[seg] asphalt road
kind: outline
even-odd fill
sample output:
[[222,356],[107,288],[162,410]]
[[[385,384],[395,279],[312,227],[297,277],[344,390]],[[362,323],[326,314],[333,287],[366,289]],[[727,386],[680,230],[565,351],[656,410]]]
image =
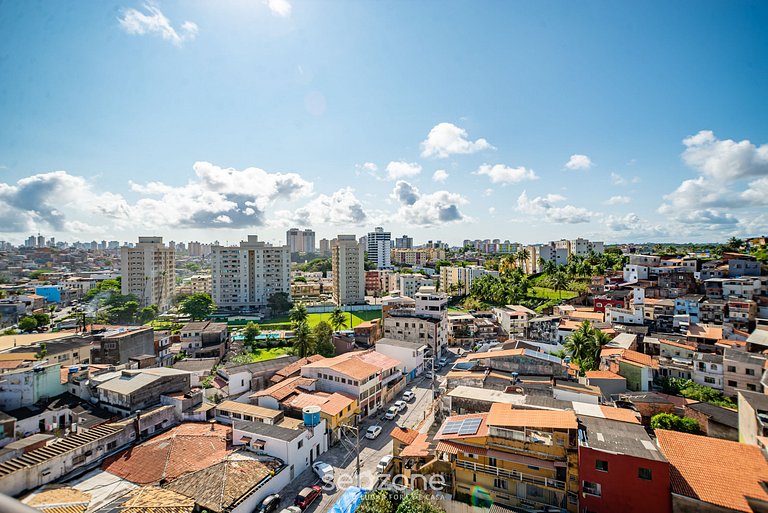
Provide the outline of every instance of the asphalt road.
[[[379,424],[382,428],[382,432],[374,441],[361,436],[360,445],[361,487],[366,488],[372,487],[377,465],[383,456],[392,454],[392,441],[389,434],[396,425],[403,425],[409,428],[415,428],[424,417],[432,401],[431,381],[420,377],[408,387],[415,392],[416,397],[396,419],[390,421],[382,420],[375,416],[364,420],[359,430],[362,436],[370,425]],[[350,451],[344,443],[339,443],[320,456],[320,460],[330,464],[334,467],[336,487],[331,491],[323,491],[321,500],[315,502],[305,511],[309,513],[326,513],[349,485],[356,486],[356,462],[355,453]],[[280,506],[281,509],[293,504],[293,500],[299,491],[306,486],[321,485],[320,480],[310,468],[298,476],[289,487],[280,492],[282,499]],[[441,379],[451,366],[447,365],[438,373],[437,380]],[[391,404],[384,405],[379,414],[382,415]]]

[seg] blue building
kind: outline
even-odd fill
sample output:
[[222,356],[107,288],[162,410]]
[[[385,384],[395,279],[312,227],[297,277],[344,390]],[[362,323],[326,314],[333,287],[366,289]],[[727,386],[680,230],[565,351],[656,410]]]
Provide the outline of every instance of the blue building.
[[702,303],[704,299],[704,295],[690,294],[675,299],[675,315],[688,315],[690,323],[699,323],[700,307],[700,303]]
[[44,297],[47,303],[61,303],[61,290],[59,286],[39,286],[41,287],[36,287],[35,292],[38,295]]

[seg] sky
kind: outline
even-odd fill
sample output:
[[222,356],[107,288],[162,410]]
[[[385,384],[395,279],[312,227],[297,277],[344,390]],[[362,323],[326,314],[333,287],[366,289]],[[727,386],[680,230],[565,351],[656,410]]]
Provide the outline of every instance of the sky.
[[528,243],[578,237],[609,242],[699,242],[768,234],[768,3],[759,1],[598,2],[594,1],[348,1],[314,0],[56,1],[0,0],[0,239],[18,243],[35,233],[62,240],[133,240],[140,235],[160,235],[169,240],[237,242],[252,233],[269,242],[284,243],[287,228],[313,228],[319,239],[349,233],[361,236],[379,225],[396,235],[461,244],[464,239],[497,239]]

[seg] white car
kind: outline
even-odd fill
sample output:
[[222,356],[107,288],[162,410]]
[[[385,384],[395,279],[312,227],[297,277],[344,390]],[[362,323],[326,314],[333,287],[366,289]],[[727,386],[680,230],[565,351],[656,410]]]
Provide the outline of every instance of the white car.
[[424,372],[424,377],[427,379],[432,379],[433,377],[433,373],[430,371],[428,370]]
[[413,391],[409,390],[405,392],[404,391],[402,398],[404,401],[409,402],[414,399],[416,397]]
[[382,431],[382,427],[378,425],[373,425],[368,428],[366,432],[365,437],[369,439],[374,439],[378,437],[381,433]]
[[405,401],[399,400],[394,403],[394,408],[395,406],[398,410],[398,412],[400,412],[404,411],[407,407],[407,405]]
[[302,509],[297,506],[293,505],[287,507],[280,511],[280,513],[301,513]]
[[378,474],[379,473],[383,473],[388,467],[392,461],[393,457],[393,455],[387,455],[383,457],[382,457],[378,464],[376,469]]
[[399,408],[396,406],[391,406],[387,411],[384,417],[385,417],[386,420],[394,420],[399,412]]
[[334,480],[334,468],[329,464],[322,461],[316,461],[312,466],[313,470],[321,480],[325,483],[332,483]]
[[445,366],[448,362],[446,358],[441,358],[438,360],[438,364],[441,368]]

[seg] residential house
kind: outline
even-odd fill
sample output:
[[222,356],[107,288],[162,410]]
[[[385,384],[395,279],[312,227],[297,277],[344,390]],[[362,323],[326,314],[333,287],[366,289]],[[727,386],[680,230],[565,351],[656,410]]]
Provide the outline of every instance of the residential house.
[[688,324],[694,323],[699,324],[700,309],[700,305],[704,300],[704,296],[697,294],[688,294],[681,297],[677,297],[675,300],[675,316],[687,316],[688,320]]
[[514,336],[523,337],[528,327],[528,321],[532,318],[536,316],[536,312],[522,305],[508,305],[492,309],[497,322],[501,327],[510,337]]
[[724,349],[723,361],[724,369],[724,393],[726,396],[736,398],[738,390],[743,390],[755,392],[763,392],[763,387],[760,381],[766,364],[766,356],[761,354],[746,353],[746,351],[735,348]]
[[220,360],[217,358],[187,358],[173,364],[172,368],[190,373],[190,387],[199,387],[205,378],[211,376],[213,370]]
[[[217,370],[217,375],[227,383],[229,396],[235,396],[249,392],[255,392],[269,386],[273,379],[279,371],[283,370],[301,361],[313,361],[324,358],[319,355],[314,355],[308,358],[300,359],[295,356],[285,356],[263,361],[244,364],[236,364],[229,362]],[[298,375],[300,365],[292,374]]]
[[236,421],[257,422],[274,425],[278,424],[284,419],[284,414],[281,410],[267,408],[251,404],[226,400],[216,405],[214,415],[217,421],[228,424],[230,424]]
[[708,386],[716,390],[723,390],[724,386],[723,379],[724,373],[723,360],[723,356],[713,353],[705,353],[695,352],[693,360],[693,373],[692,380],[698,384]]
[[281,402],[281,406],[287,415],[294,418],[303,418],[304,408],[311,406],[319,408],[321,418],[324,422],[327,437],[330,444],[335,444],[340,438],[339,427],[345,425],[352,426],[357,424],[357,416],[359,412],[358,402],[356,398],[338,392],[330,393],[317,391],[307,392],[299,391],[299,393],[292,395]]
[[758,445],[758,440],[762,438],[768,437],[768,395],[755,392],[751,392],[743,390],[738,390],[738,430],[739,442],[752,445]]
[[29,362],[0,374],[0,410],[7,411],[32,405],[41,400],[57,396],[67,391],[66,382],[62,384],[61,373],[61,367],[58,363],[36,362]]
[[100,406],[106,410],[123,416],[127,416],[160,403],[160,395],[175,392],[189,392],[191,373],[184,371],[168,368],[151,368],[136,370],[122,370],[120,375],[100,384],[96,387]]
[[683,415],[697,421],[699,425],[701,432],[707,436],[717,438],[728,440],[738,441],[739,437],[739,416],[738,411],[705,402],[688,402],[683,410]]
[[[376,341],[375,347],[376,351],[400,362],[403,372],[406,376],[408,381],[414,379],[425,370],[425,353],[428,347],[424,342],[415,342],[404,340],[399,340],[388,338],[383,338]],[[432,366],[431,362],[426,365]]]
[[638,513],[652,511],[656,513],[671,513],[670,486],[670,465],[641,425],[579,414],[579,478],[581,486],[579,510],[597,513],[613,513],[619,511],[626,513]]
[[511,405],[495,403],[488,413],[448,417],[441,426],[434,438],[436,443],[435,452],[437,459],[452,463],[454,477],[451,493],[457,496],[471,497],[478,486],[485,489],[494,503],[505,506],[541,509],[547,507],[561,508],[574,513],[578,511],[578,424],[573,411],[513,409]]
[[585,372],[585,384],[588,386],[595,386],[599,388],[604,398],[609,398],[613,395],[623,393],[627,391],[627,385],[626,378],[613,372],[602,370],[596,370]]
[[301,368],[305,365],[311,363],[324,359],[324,357],[320,355],[312,355],[305,358],[299,358],[289,362],[286,360],[278,360],[281,364],[285,363],[286,365],[275,371],[275,372],[269,379],[269,385],[274,384],[291,377],[299,376],[301,372]]
[[722,325],[728,318],[728,303],[722,299],[707,299],[699,305],[699,319],[704,324]]
[[180,336],[181,350],[188,355],[197,358],[213,357],[214,358],[222,358],[226,351],[229,341],[229,337],[226,323],[216,323],[208,321],[201,322],[191,322],[186,324],[180,331]]
[[758,310],[756,302],[750,299],[745,299],[730,297],[727,300],[728,316],[728,322],[736,329],[750,330],[754,328]]
[[116,365],[128,363],[131,357],[150,354],[155,354],[154,331],[151,327],[121,327],[117,328],[109,328],[102,332],[93,335],[93,346],[91,356],[91,363]]
[[527,349],[511,349],[467,354],[462,360],[475,363],[479,366],[489,369],[511,373],[517,373],[521,376],[545,376],[563,379],[567,377],[567,368],[562,359],[546,353]]
[[671,465],[671,480],[672,512],[701,511],[723,513],[765,511],[768,506],[768,494],[763,483],[768,480],[768,463],[758,447],[720,439],[664,430],[656,430],[659,448]]

